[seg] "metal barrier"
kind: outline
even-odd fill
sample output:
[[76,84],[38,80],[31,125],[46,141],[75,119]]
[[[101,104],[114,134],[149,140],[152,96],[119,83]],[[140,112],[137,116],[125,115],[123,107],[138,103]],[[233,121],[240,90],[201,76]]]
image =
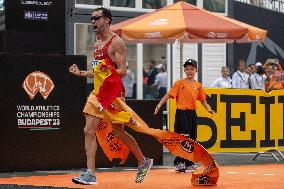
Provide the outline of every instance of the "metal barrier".
[[282,12],[284,12],[284,0],[234,0],[237,1],[245,3],[250,4],[261,7],[277,11]]
[[279,160],[275,154],[279,154],[282,158],[283,160],[284,158],[284,156],[281,152],[281,151],[273,149],[271,149],[263,152],[259,152],[254,156],[253,160],[256,160],[257,157],[261,155],[269,155],[273,157],[278,163],[279,161]]

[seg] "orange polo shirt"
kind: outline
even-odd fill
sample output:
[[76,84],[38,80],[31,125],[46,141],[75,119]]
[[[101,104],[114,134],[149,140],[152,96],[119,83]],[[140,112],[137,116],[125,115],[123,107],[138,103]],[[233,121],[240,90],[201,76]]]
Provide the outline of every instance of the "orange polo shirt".
[[202,102],[206,99],[206,96],[203,89],[202,84],[197,81],[195,81],[191,83],[186,80],[187,79],[183,79],[175,82],[173,86],[169,91],[168,94],[169,94],[171,98],[176,98],[176,103],[177,109],[186,110],[196,110],[197,108],[196,102],[198,99],[201,103]]

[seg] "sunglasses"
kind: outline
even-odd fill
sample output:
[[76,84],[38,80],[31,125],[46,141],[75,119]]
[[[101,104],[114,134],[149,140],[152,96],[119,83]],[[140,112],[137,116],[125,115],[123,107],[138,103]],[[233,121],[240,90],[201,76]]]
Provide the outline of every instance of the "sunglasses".
[[99,19],[103,17],[104,16],[92,16],[91,19],[91,21],[95,20],[93,21],[98,21]]

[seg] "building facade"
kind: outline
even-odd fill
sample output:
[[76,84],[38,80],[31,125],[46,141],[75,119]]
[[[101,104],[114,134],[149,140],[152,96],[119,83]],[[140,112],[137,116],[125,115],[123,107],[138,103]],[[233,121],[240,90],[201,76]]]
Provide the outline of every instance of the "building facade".
[[[95,38],[90,22],[90,15],[93,10],[98,7],[103,6],[111,9],[113,14],[113,24],[117,23],[124,20],[141,15],[172,4],[177,2],[179,0],[75,0],[67,2],[68,9],[67,20],[67,54],[87,55],[88,59],[88,68],[90,68],[90,63],[92,59],[93,45]],[[173,44],[144,44],[140,43],[136,44],[126,44],[127,52],[127,60],[129,67],[134,73],[135,77],[134,94],[135,94],[134,99],[155,99],[154,95],[149,94],[149,90],[143,84],[143,70],[148,67],[149,60],[154,60],[157,66],[159,64],[163,64],[168,74],[168,87],[170,87],[174,81],[180,78],[180,56],[179,43],[177,42]],[[210,86],[212,80],[221,75],[220,74],[220,68],[226,64],[226,44],[184,44],[183,59],[193,58],[200,62],[198,66],[199,70],[196,79],[202,82],[205,87]],[[194,5],[223,15],[227,15],[227,0],[186,0],[186,2]],[[92,84],[92,80],[88,80],[88,84]]]

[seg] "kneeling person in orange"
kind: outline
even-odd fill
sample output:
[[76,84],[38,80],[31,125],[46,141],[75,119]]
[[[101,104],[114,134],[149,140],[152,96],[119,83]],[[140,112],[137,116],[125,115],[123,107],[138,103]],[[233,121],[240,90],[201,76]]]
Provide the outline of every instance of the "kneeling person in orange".
[[[202,87],[201,83],[200,83],[194,79],[195,75],[197,71],[197,63],[194,59],[189,59],[183,64],[185,74],[187,78],[176,81],[173,86],[165,96],[161,100],[156,107],[154,114],[157,114],[163,104],[170,98],[175,98],[177,107],[175,117],[174,132],[182,134],[196,141],[197,135],[197,122],[196,107],[197,109],[196,101],[199,100],[206,110],[213,115],[214,112],[207,103],[205,94]],[[176,167],[176,171],[184,171],[187,169],[193,170],[197,168],[193,162],[177,156],[174,161]]]

